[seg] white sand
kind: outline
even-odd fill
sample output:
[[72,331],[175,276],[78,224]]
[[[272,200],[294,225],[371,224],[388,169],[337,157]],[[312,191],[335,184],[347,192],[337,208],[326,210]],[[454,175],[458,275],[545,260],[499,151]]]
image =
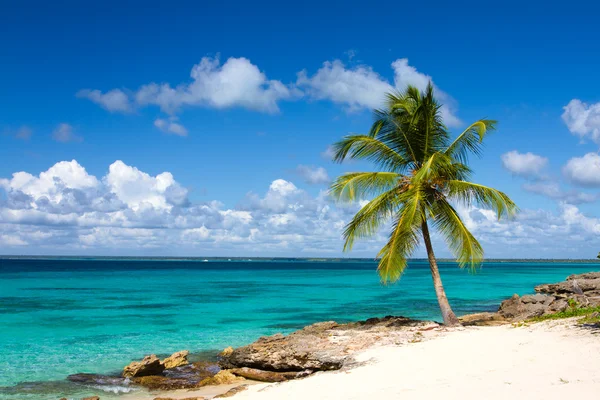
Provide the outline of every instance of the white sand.
[[560,321],[515,328],[511,326],[470,328],[449,332],[427,341],[396,347],[391,346],[371,348],[356,358],[368,364],[347,371],[321,373],[305,379],[278,384],[256,385],[232,398],[236,400],[293,400],[320,399],[324,400],[381,399],[511,399],[600,399],[600,333],[594,334],[589,330],[574,328],[571,321]]

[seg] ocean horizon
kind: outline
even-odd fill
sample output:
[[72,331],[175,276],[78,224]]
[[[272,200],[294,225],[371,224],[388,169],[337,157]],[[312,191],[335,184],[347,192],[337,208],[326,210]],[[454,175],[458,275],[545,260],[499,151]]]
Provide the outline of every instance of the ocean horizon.
[[[186,348],[198,358],[210,358],[225,347],[245,345],[264,335],[290,332],[315,322],[330,320],[345,322],[389,315],[400,315],[418,319],[440,320],[439,309],[432,286],[428,263],[424,260],[413,260],[398,283],[382,285],[376,272],[377,261],[365,259],[235,258],[180,258],[40,256],[36,257],[0,256],[0,308],[3,324],[0,337],[0,399],[54,399],[70,393],[81,395],[103,392],[103,398],[117,397],[133,388],[108,386],[100,388],[88,388],[64,381],[68,375],[82,372],[106,374],[118,374],[124,365],[147,354],[165,355]],[[597,270],[598,261],[588,260],[496,260],[489,260],[476,272],[458,268],[455,262],[440,261],[440,269],[451,304],[458,315],[496,310],[501,301],[516,293],[520,295],[532,293],[535,285],[563,280],[567,275]]]

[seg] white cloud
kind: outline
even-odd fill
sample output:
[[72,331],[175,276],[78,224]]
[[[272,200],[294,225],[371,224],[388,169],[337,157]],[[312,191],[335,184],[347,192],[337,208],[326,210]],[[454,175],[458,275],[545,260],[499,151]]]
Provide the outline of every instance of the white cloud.
[[56,141],[65,143],[68,142],[81,142],[82,138],[75,134],[73,127],[69,124],[65,123],[60,123],[57,127],[52,134],[52,138]]
[[567,191],[561,189],[560,185],[554,182],[537,182],[533,183],[526,183],[522,186],[526,191],[542,195],[552,199],[565,202],[571,204],[591,203],[600,199],[600,194],[594,194],[581,192],[573,190]]
[[262,112],[275,113],[279,111],[278,101],[293,97],[293,90],[277,80],[269,80],[263,72],[246,58],[230,58],[221,66],[218,58],[204,57],[191,71],[192,82],[180,84],[174,87],[167,83],[160,84],[152,83],[142,86],[136,93],[136,101],[141,105],[158,105],[165,113],[174,114],[183,106],[200,106],[220,109],[236,107],[240,107]]
[[164,132],[173,134],[181,136],[187,136],[188,132],[186,128],[182,125],[176,122],[176,120],[172,117],[168,119],[163,119],[159,118],[154,121],[154,125],[159,129]]
[[[185,107],[203,107],[221,109],[239,107],[259,112],[272,113],[279,113],[279,103],[284,100],[294,100],[305,95],[316,100],[327,100],[346,106],[350,111],[382,107],[386,92],[403,89],[409,84],[424,90],[431,77],[418,71],[414,67],[409,65],[407,59],[398,59],[391,64],[394,74],[393,83],[382,77],[369,66],[362,65],[348,69],[340,60],[325,63],[314,75],[309,77],[306,71],[299,72],[295,84],[286,84],[278,80],[268,79],[265,73],[245,57],[231,57],[222,65],[218,57],[204,57],[190,70],[191,81],[178,84],[152,82],[141,86],[137,91],[114,89],[104,93],[100,90],[84,89],[77,93],[78,97],[89,99],[111,112],[132,112],[135,107],[157,106],[168,115],[173,116]],[[441,112],[446,124],[450,126],[457,126],[462,123],[456,116],[456,102],[446,93],[436,87],[436,95],[442,103]],[[183,135],[185,128],[173,121],[169,122],[159,118],[154,124],[168,132]]]
[[[175,204],[181,204],[187,200],[187,190],[183,189],[174,179],[171,173],[164,172],[154,177],[134,167],[129,166],[119,160],[109,166],[109,172],[103,180],[107,186],[111,193],[113,193],[130,208],[135,211],[146,208],[161,209],[170,209]],[[176,192],[176,197],[174,198],[169,195]]]
[[305,70],[298,73],[297,85],[305,89],[308,95],[315,100],[329,100],[335,103],[347,105],[351,110],[379,108],[383,106],[385,93],[394,90],[392,86],[368,66],[359,66],[348,70],[341,61],[337,60],[331,62],[325,62],[321,68],[310,78]]
[[600,145],[600,103],[597,103],[589,105],[578,99],[573,99],[563,108],[564,110],[562,117],[570,132],[578,136],[582,139],[588,137]]
[[128,96],[125,92],[119,89],[112,89],[105,93],[103,93],[99,90],[82,89],[75,96],[82,98],[86,98],[99,105],[103,108],[110,112],[116,112],[129,113],[133,111],[133,109]]
[[[92,176],[76,160],[60,162],[37,175],[19,171],[0,181],[0,225],[0,253],[25,252],[43,254],[136,254],[222,255],[340,256],[342,246],[341,234],[345,225],[358,209],[359,205],[344,206],[332,203],[324,191],[314,197],[289,181],[281,179],[274,180],[262,195],[250,193],[235,207],[226,207],[218,201],[194,203],[188,199],[186,189],[168,172],[152,175],[119,161],[114,162],[103,177]],[[458,207],[460,214],[484,246],[487,257],[594,257],[598,250],[594,248],[600,238],[600,221],[597,217],[586,215],[574,205],[562,202],[558,211],[524,210],[512,221],[498,221],[490,210],[473,207]],[[388,230],[384,229],[371,240],[358,242],[355,250],[346,256],[373,257],[386,241]],[[434,235],[434,244],[440,257],[448,257],[449,253],[439,235]],[[415,256],[424,257],[424,252],[421,248]],[[510,254],[505,253],[510,245]]]
[[326,170],[322,167],[318,167],[303,165],[298,165],[296,172],[303,178],[306,183],[313,184],[325,184],[330,182],[330,178]]
[[596,153],[589,153],[581,157],[577,157],[571,158],[563,168],[563,173],[572,183],[583,186],[594,187],[600,186],[600,156]]
[[530,152],[526,153],[520,153],[516,150],[503,154],[501,157],[503,165],[507,170],[516,175],[524,177],[539,177],[548,164],[548,159]]
[[[387,80],[374,71],[371,67],[362,65],[352,68],[348,68],[339,60],[325,63],[313,76],[309,77],[306,71],[302,71],[298,74],[297,85],[305,90],[310,97],[316,100],[329,100],[335,103],[346,105],[351,112],[360,109],[369,109],[380,108],[384,105],[385,93],[404,89],[410,84],[423,91],[429,82],[433,82],[431,77],[420,72],[408,64],[408,59],[404,58],[394,61],[391,65],[394,71],[394,85],[390,84]],[[448,126],[458,126],[462,122],[456,117],[454,108],[455,102],[450,96],[436,87],[436,95],[443,104],[441,112],[445,122]]]

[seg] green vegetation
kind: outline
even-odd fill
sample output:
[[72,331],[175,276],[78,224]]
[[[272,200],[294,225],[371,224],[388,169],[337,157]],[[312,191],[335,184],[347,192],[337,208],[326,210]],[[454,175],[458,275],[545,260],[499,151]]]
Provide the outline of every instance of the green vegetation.
[[410,85],[403,93],[388,93],[385,109],[374,111],[375,120],[368,134],[347,136],[334,145],[334,161],[341,162],[348,158],[372,161],[381,171],[348,173],[336,178],[329,191],[337,200],[352,202],[363,199],[370,199],[346,226],[344,251],[350,250],[357,239],[371,236],[391,220],[393,224],[389,240],[378,254],[379,262],[378,270],[383,282],[397,281],[406,267],[407,260],[419,245],[421,235],[426,248],[435,289],[445,325],[460,324],[447,299],[430,239],[429,222],[445,239],[461,267],[477,268],[483,260],[483,248],[467,228],[454,207],[457,203],[465,205],[477,204],[493,210],[499,218],[513,215],[518,209],[507,195],[495,189],[470,182],[471,169],[467,165],[469,154],[481,154],[481,145],[488,132],[495,129],[496,121],[484,119],[475,122],[453,140],[442,120],[439,103],[435,100],[433,87],[430,83],[424,93]]
[[581,323],[588,323],[593,324],[600,323],[600,306],[594,307],[580,307],[577,305],[575,306],[570,306],[565,310],[557,313],[544,315],[532,318],[527,321],[530,322],[539,322],[549,320],[554,320],[577,317],[585,317],[578,321]]

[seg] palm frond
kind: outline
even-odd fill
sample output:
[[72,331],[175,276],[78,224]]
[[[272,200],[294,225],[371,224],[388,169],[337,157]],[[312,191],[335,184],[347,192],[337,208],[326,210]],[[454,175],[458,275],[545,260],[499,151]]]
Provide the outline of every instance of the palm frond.
[[482,246],[467,228],[454,208],[444,199],[440,199],[432,205],[432,210],[435,216],[433,220],[434,225],[437,229],[445,238],[447,244],[454,255],[461,268],[468,266],[473,269],[479,266],[483,260],[484,252]]
[[468,154],[472,153],[476,155],[480,155],[482,147],[482,143],[485,136],[491,131],[495,130],[497,121],[483,119],[475,122],[465,129],[447,148],[445,152],[448,156],[455,158],[464,163],[467,161]]
[[400,188],[395,188],[381,194],[363,206],[346,226],[343,235],[345,242],[343,251],[350,251],[352,248],[356,239],[369,237],[376,233],[382,225],[386,223],[395,213],[404,199],[403,193]]
[[402,174],[391,172],[357,172],[353,173],[347,173],[338,177],[332,184],[329,191],[330,195],[339,201],[352,202],[356,200],[365,199],[390,190],[399,185],[400,180],[404,178]]
[[505,217],[512,217],[518,212],[518,208],[514,202],[504,193],[495,189],[482,185],[470,182],[455,180],[451,180],[447,182],[448,194],[448,198],[456,200],[468,205],[474,203],[491,208],[497,215],[498,219]]
[[405,269],[407,265],[407,259],[414,251],[418,247],[419,241],[419,232],[424,216],[423,204],[424,196],[423,192],[417,188],[411,188],[406,193],[407,200],[403,203],[400,209],[388,242],[380,251],[378,255],[380,259],[378,267],[378,272],[383,283],[392,282],[398,280]]
[[408,163],[406,159],[388,146],[383,142],[369,135],[351,135],[345,137],[340,141],[333,145],[334,154],[333,161],[338,162],[342,162],[347,158],[368,160],[386,170],[395,171],[400,171],[404,169]]

